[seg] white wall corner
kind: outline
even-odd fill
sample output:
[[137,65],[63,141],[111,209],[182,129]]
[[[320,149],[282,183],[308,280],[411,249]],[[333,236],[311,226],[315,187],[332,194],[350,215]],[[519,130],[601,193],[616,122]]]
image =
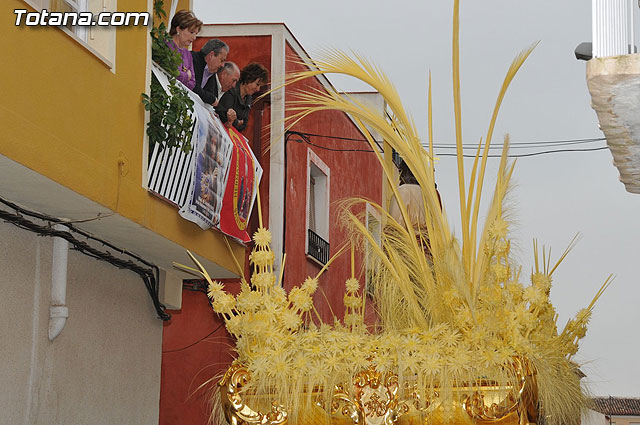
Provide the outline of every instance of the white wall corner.
[[182,279],[177,275],[160,268],[159,296],[159,300],[167,309],[176,310],[180,310],[182,301]]
[[[142,143],[143,143],[142,166],[142,187],[146,190],[148,190],[148,179],[149,145],[149,140],[146,129],[147,129],[147,124],[150,120],[150,112],[146,110],[144,112],[144,127]],[[145,73],[145,94],[150,95],[152,57],[152,40],[150,31],[147,31],[146,38],[146,50]],[[151,17],[150,26],[153,26],[153,0],[147,0],[147,10]]]
[[[285,107],[285,88],[283,87],[271,93],[270,151],[269,228],[273,236],[272,249],[275,255],[275,270],[280,269],[284,247],[283,233],[285,208],[284,200],[285,186],[285,154],[284,129]],[[284,28],[280,26],[272,33],[271,47],[272,51],[271,64],[271,87],[281,87],[285,80],[285,45]]]

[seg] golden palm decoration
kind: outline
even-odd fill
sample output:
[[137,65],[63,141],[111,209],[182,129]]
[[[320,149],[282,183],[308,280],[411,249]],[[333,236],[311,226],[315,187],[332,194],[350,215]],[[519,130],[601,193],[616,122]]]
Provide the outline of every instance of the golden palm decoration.
[[607,279],[589,306],[579,313],[558,333],[555,312],[549,298],[553,272],[569,251],[575,240],[554,265],[548,252],[534,244],[535,265],[528,285],[523,285],[520,269],[510,255],[510,243],[503,205],[515,165],[507,160],[509,140],[506,136],[496,182],[484,223],[478,221],[490,145],[500,105],[513,78],[536,45],[527,48],[514,59],[501,87],[484,142],[480,142],[468,181],[463,171],[459,61],[459,0],[454,0],[453,85],[459,191],[462,231],[461,242],[454,237],[435,191],[431,113],[431,78],[429,86],[429,152],[422,147],[413,121],[406,112],[392,84],[380,69],[362,57],[333,50],[314,63],[315,68],[291,76],[286,84],[321,74],[336,73],[356,77],[376,89],[385,98],[391,117],[337,91],[309,91],[296,94],[290,126],[312,113],[327,109],[343,111],[353,117],[379,159],[396,198],[400,199],[391,169],[387,168],[365,123],[372,128],[405,160],[422,189],[426,229],[414,228],[404,204],[399,204],[402,220],[396,221],[380,206],[376,206],[384,218],[384,230],[379,244],[350,206],[364,201],[358,199],[347,202],[343,218],[359,242],[358,246],[375,260],[370,282],[379,319],[374,329],[364,324],[364,290],[353,276],[345,283],[345,316],[323,324],[311,301],[318,286],[317,275],[286,293],[274,272],[269,232],[261,226],[254,237],[256,247],[250,257],[254,270],[250,283],[243,280],[239,296],[227,295],[222,284],[213,281],[195,259],[197,269],[179,266],[207,278],[214,311],[224,316],[228,331],[236,337],[237,360],[221,382],[224,387],[217,397],[218,414],[233,423],[385,423],[425,423],[474,422],[578,424],[586,398],[576,363],[571,360],[584,333],[594,304],[611,280]]

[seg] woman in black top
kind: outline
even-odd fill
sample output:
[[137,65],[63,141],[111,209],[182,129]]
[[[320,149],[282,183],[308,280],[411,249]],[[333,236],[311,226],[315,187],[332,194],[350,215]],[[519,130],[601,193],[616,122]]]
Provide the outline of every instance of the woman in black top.
[[[246,128],[253,99],[252,95],[259,91],[261,86],[267,84],[268,80],[268,71],[264,66],[258,63],[250,63],[241,70],[240,77],[236,86],[228,91],[221,97],[216,107],[216,111],[223,123],[228,126],[233,125],[238,131],[242,131]],[[233,122],[229,122],[228,112],[232,108],[236,114],[236,118]]]

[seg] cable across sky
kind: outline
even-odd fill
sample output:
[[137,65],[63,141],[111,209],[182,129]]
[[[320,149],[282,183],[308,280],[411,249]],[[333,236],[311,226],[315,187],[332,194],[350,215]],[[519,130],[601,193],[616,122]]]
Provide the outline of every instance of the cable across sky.
[[[582,148],[566,148],[569,146],[574,146],[591,144],[606,141],[606,137],[598,138],[584,138],[523,142],[518,142],[510,143],[510,149],[532,149],[549,148],[546,150],[540,150],[532,152],[508,154],[508,158],[516,158],[565,153],[593,152],[607,149],[607,146],[602,146]],[[366,139],[342,137],[323,134],[319,134],[295,131],[290,134],[300,136],[300,139],[294,139],[294,141],[303,142],[307,144],[324,150],[338,152],[375,152],[370,149],[336,148],[324,146],[314,143],[309,139],[312,137],[323,138],[344,141],[363,142],[367,143]],[[434,149],[456,149],[455,143],[434,143]],[[457,153],[441,152],[435,152],[436,156],[444,157],[457,156]],[[489,150],[500,150],[504,147],[504,143],[497,143],[489,146]],[[463,143],[463,149],[470,149],[477,150],[478,144]],[[489,154],[488,158],[500,158],[501,154]],[[466,158],[474,158],[476,154],[462,154]],[[379,146],[383,141],[374,140]],[[425,148],[429,144],[423,144]]]

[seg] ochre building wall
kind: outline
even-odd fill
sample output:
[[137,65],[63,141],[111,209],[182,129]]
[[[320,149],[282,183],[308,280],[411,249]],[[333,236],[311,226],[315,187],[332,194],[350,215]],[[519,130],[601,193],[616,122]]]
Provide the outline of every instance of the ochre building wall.
[[[6,48],[3,53],[8,63],[0,68],[2,95],[0,102],[0,154],[5,156],[153,231],[230,270],[235,269],[222,235],[213,231],[204,232],[197,226],[181,218],[175,207],[151,195],[143,186],[145,158],[145,113],[140,94],[147,91],[147,64],[150,42],[147,26],[121,27],[116,32],[116,56],[114,72],[92,53],[57,27],[15,27],[14,9],[31,9],[26,2],[19,0],[5,0],[0,3],[0,17]],[[118,11],[147,11],[148,0],[118,0]],[[240,255],[244,248],[233,243],[236,254]],[[178,7],[186,7],[189,3],[182,0]]]

